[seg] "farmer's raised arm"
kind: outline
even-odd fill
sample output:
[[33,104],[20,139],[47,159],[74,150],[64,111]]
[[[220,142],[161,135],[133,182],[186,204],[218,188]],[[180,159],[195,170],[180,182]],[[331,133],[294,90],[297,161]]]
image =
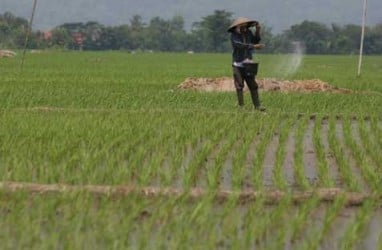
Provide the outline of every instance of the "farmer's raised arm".
[[258,44],[261,40],[261,34],[260,36],[261,27],[259,23],[258,23],[254,26],[256,27],[256,31],[255,31],[251,41],[254,44]]
[[253,44],[249,43],[246,43],[242,42],[241,37],[241,35],[236,33],[232,33],[231,36],[231,43],[233,47],[234,48],[238,48],[243,49],[241,48],[246,48],[250,49],[253,48]]

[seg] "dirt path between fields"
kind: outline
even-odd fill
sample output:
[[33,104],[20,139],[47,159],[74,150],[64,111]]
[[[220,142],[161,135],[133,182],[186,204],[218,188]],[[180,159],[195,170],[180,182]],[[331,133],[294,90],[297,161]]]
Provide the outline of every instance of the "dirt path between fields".
[[[50,194],[54,193],[59,194],[71,192],[87,192],[96,195],[103,195],[115,197],[124,197],[130,195],[139,195],[146,198],[165,197],[174,198],[187,197],[192,200],[198,200],[210,194],[207,190],[199,188],[193,188],[189,190],[185,190],[174,188],[146,187],[129,186],[129,185],[124,186],[88,185],[47,184],[11,182],[0,182],[0,191],[8,193],[12,193],[21,191],[33,194]],[[306,191],[295,191],[292,193],[279,190],[258,191],[249,189],[241,191],[223,190],[219,190],[214,193],[216,202],[224,202],[235,196],[241,204],[250,202],[260,198],[265,198],[265,203],[270,204],[276,204],[285,197],[290,197],[294,203],[299,203],[310,199],[315,196],[322,202],[333,202],[339,197],[344,197],[346,206],[360,206],[368,199],[379,199],[381,198],[368,193],[348,192],[339,188],[322,188]]]

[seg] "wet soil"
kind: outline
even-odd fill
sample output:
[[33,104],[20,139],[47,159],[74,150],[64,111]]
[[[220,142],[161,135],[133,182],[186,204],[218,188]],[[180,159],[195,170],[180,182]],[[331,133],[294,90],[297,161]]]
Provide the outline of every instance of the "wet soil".
[[[261,168],[262,172],[262,185],[265,189],[276,190],[275,179],[275,167],[280,138],[279,129],[276,129],[265,149],[264,155],[258,155],[257,148],[262,139],[261,135],[254,136],[248,147],[246,154],[246,160],[244,160],[240,170],[233,169],[233,162],[234,154],[241,145],[240,140],[230,146],[228,152],[224,157],[222,166],[216,166],[216,159],[224,143],[224,140],[216,144],[207,157],[205,163],[201,166],[195,183],[192,187],[199,188],[206,188],[208,185],[208,176],[219,167],[219,189],[226,190],[232,189],[233,183],[232,177],[234,173],[239,171],[243,176],[241,190],[252,189],[258,185],[253,178],[255,173],[260,171],[260,169],[255,169],[254,163],[257,157],[264,157]],[[311,118],[308,122],[301,142],[303,147],[302,156],[305,177],[311,187],[329,187],[319,181],[319,176],[320,170],[319,157],[314,140],[315,118]],[[343,170],[340,169],[336,158],[329,144],[329,124],[327,120],[321,120],[320,139],[323,153],[323,157],[320,161],[323,161],[328,169],[328,178],[330,178],[331,187],[340,188],[344,188],[348,187],[348,183],[344,183]],[[341,148],[353,179],[357,182],[361,192],[368,193],[371,191],[365,179],[361,168],[354,157],[354,153],[350,147],[346,144],[343,129],[343,121],[340,119],[336,121],[335,129],[336,143]],[[284,179],[291,190],[300,190],[295,171],[296,136],[297,122],[290,129],[284,146],[285,154],[283,160],[281,171]],[[183,161],[174,182],[172,186],[176,188],[183,188],[182,180],[192,159],[197,153],[198,149],[202,147],[203,143],[202,141],[194,148],[190,148],[185,152]],[[359,149],[363,148],[362,141],[359,137],[357,121],[353,121],[351,135],[357,142]],[[366,155],[369,163],[375,163]],[[370,126],[369,121],[365,121],[366,126]],[[366,150],[361,152],[367,154]],[[373,165],[374,168],[378,167]]]

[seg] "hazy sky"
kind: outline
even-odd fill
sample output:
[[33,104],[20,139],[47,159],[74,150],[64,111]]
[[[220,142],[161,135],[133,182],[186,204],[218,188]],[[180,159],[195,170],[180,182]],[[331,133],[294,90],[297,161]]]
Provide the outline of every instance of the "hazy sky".
[[[38,0],[38,6],[33,29],[49,29],[65,22],[76,22],[97,21],[106,25],[115,25],[129,23],[132,16],[137,14],[142,16],[145,22],[156,16],[169,19],[176,15],[182,15],[185,19],[187,29],[194,22],[200,21],[202,17],[212,14],[217,9],[232,12],[234,17],[243,16],[256,19],[273,28],[274,34],[288,28],[292,25],[307,20],[318,21],[327,24],[335,23],[340,24],[361,24],[363,0],[248,0]],[[32,7],[33,0],[0,0],[0,14],[9,11],[24,18],[29,18]],[[369,5],[368,12],[368,24],[382,23],[382,0],[368,0]]]

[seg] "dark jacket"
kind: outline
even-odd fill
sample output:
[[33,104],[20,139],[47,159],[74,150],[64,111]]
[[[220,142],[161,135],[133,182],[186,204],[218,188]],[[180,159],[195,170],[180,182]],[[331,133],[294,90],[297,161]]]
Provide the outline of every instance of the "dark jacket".
[[246,59],[252,59],[253,45],[253,44],[257,44],[259,43],[261,39],[260,35],[256,32],[255,36],[251,30],[247,29],[247,31],[243,34],[238,33],[234,31],[231,34],[231,42],[233,50],[233,62],[241,62]]

